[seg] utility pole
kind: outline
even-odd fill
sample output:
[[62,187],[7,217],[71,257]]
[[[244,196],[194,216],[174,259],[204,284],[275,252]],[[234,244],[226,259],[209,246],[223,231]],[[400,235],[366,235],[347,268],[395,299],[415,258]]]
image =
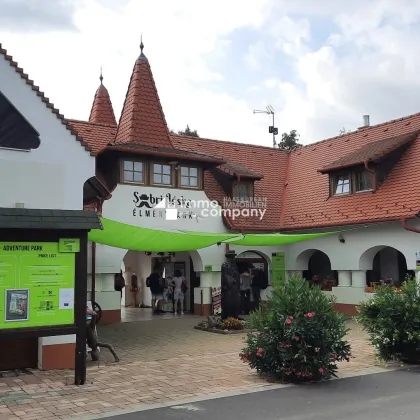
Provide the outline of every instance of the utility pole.
[[278,135],[278,129],[275,125],[275,113],[273,108],[271,105],[267,105],[266,110],[254,110],[253,113],[255,114],[260,113],[264,113],[270,115],[272,115],[272,126],[269,126],[269,133],[273,135],[273,147],[276,147],[277,144],[275,136]]

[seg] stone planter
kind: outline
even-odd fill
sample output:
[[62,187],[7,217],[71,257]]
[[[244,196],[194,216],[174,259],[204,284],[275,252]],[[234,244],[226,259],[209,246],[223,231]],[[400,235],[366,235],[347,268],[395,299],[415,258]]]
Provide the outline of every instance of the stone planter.
[[256,332],[257,330],[250,329],[234,330],[223,330],[214,328],[210,328],[198,326],[193,327],[198,330],[213,333],[227,335],[245,334],[248,333]]

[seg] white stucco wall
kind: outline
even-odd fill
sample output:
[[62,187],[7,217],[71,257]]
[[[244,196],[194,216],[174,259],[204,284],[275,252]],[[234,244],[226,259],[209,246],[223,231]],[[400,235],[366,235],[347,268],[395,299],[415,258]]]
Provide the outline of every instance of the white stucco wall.
[[[308,269],[309,258],[317,250],[324,252],[330,259],[332,271],[347,272],[350,280],[353,276],[354,282],[347,287],[342,287],[344,283],[332,292],[337,298],[337,303],[349,303],[356,304],[373,296],[365,291],[365,270],[371,270],[374,256],[379,250],[389,247],[394,249],[385,249],[386,254],[381,263],[382,271],[392,278],[397,278],[397,250],[405,256],[408,270],[416,270],[416,253],[420,253],[420,235],[405,230],[400,221],[366,226],[358,226],[321,238],[283,246],[263,247],[243,247],[230,244],[230,249],[235,250],[238,255],[247,251],[257,252],[267,260],[269,269],[269,282],[271,278],[271,267],[272,253],[285,251],[287,273],[300,272]],[[194,231],[222,232],[226,231],[221,218],[204,218],[198,222],[194,219],[171,221],[166,221],[164,217],[153,217],[139,216],[137,208],[133,216],[133,194],[136,190],[141,194],[164,195],[168,192],[178,196],[184,195],[188,198],[205,199],[204,192],[175,190],[167,190],[159,188],[141,188],[133,186],[119,185],[110,200],[104,204],[104,217],[126,223],[150,228],[172,230],[182,229]],[[215,245],[191,253],[195,271],[201,272],[201,287],[196,290],[196,303],[198,303],[201,289],[205,292],[204,303],[210,303],[209,287],[220,285],[220,267],[224,260],[225,244],[219,246]],[[97,272],[109,270],[109,266],[114,266],[113,273],[118,272],[125,250],[118,250],[108,247],[103,247],[102,253],[97,256],[98,262]],[[203,268],[208,265],[212,265],[212,273],[206,273]],[[269,287],[261,296],[267,296],[271,291]],[[341,234],[346,242],[341,243],[338,237]],[[420,227],[419,223],[412,221],[414,226]],[[341,280],[346,275],[342,273]]]
[[[23,151],[0,148],[0,207],[15,207],[17,203],[23,203],[25,208],[83,210],[83,186],[86,180],[95,175],[95,160],[42,101],[31,88],[0,54],[0,90],[29,123],[37,130],[40,136],[40,145],[36,150]],[[42,346],[71,343],[75,342],[75,335],[44,337],[39,339],[38,367],[42,369]]]
[[[416,270],[416,254],[420,249],[420,235],[406,230],[402,226],[401,222],[394,222],[392,223],[383,223],[366,227],[356,227],[351,230],[312,240],[289,245],[286,249],[286,270],[307,270],[309,258],[315,250],[319,250],[327,254],[331,262],[332,270],[367,270],[372,269],[372,262],[375,255],[379,250],[385,247],[391,247],[397,249],[405,256],[408,270]],[[343,237],[346,243],[340,243],[338,237],[340,233]],[[414,222],[412,226],[416,226]]]
[[0,207],[15,207],[15,202],[24,203],[26,208],[79,210],[83,208],[83,186],[85,181],[95,174],[95,160],[47,107],[31,88],[0,54],[0,90],[7,98],[39,133],[41,143],[38,149],[27,151],[0,149]]

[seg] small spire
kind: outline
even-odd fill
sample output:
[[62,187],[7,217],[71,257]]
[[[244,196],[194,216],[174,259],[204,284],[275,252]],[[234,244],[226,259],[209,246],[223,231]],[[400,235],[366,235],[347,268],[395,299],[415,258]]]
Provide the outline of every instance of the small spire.
[[144,46],[142,39],[142,35],[141,34],[140,50],[140,55],[138,59],[142,61],[147,61],[147,59],[143,52]]
[[101,65],[100,72],[100,79],[99,77],[101,85],[103,84],[103,78],[102,71],[102,67]]
[[141,55],[143,55],[144,43],[143,45],[142,37],[142,33],[141,36],[141,41],[140,45]]

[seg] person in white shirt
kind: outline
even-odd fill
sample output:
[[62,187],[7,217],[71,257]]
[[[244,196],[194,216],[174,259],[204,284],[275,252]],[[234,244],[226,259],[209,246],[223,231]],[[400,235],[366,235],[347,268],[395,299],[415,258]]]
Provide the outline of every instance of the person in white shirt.
[[174,289],[174,313],[176,316],[178,309],[178,302],[180,303],[181,311],[181,315],[185,314],[184,313],[183,311],[184,299],[184,292],[186,289],[186,281],[182,274],[180,270],[176,270],[173,277],[172,282]]

